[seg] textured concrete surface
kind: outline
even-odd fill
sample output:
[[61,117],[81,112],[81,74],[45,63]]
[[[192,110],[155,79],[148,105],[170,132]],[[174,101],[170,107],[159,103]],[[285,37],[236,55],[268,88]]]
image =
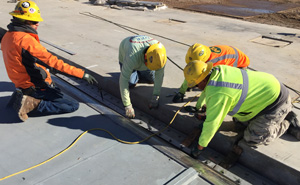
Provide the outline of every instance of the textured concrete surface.
[[[37,1],[41,10],[44,22],[41,22],[38,30],[40,38],[77,53],[74,55],[70,55],[51,46],[43,44],[48,50],[52,52],[77,66],[85,68],[96,76],[104,90],[119,98],[118,78],[119,80],[118,46],[122,39],[128,36],[139,34],[152,36],[163,43],[167,50],[167,55],[183,69],[185,65],[185,55],[189,45],[197,42],[209,45],[215,45],[222,44],[235,46],[247,54],[250,58],[250,68],[270,73],[274,75],[283,83],[294,89],[299,90],[300,85],[297,81],[300,67],[299,62],[300,30],[274,26],[252,23],[234,19],[197,13],[169,9],[158,11],[147,11],[117,10],[99,6],[93,6],[86,0],[73,1],[69,0]],[[300,145],[294,138],[284,136],[269,146],[261,146],[257,148],[250,148],[241,144],[245,149],[241,157],[240,162],[255,169],[255,163],[266,162],[266,166],[276,161],[276,167],[272,167],[266,173],[274,182],[281,183],[289,182],[280,177],[271,175],[280,171],[282,165],[295,171],[285,178],[291,178],[292,183],[299,182],[300,160],[297,152]],[[147,107],[147,103],[152,93],[152,85],[140,84],[130,92],[134,107],[166,123],[170,121],[174,114],[184,103],[172,103],[172,98],[167,96],[177,91],[184,79],[183,72],[169,61],[167,62],[159,109],[150,111]],[[237,134],[232,125],[231,118],[227,116],[220,131],[215,137],[210,146],[226,155],[231,149]],[[187,134],[199,123],[190,115],[182,111],[171,126]],[[288,45],[283,47],[274,47],[253,42],[250,40],[264,36],[292,42]],[[6,13],[14,9],[14,4],[1,2],[0,19],[0,27],[5,28],[11,16]],[[185,102],[200,92],[196,91],[186,93]],[[168,22],[169,19],[181,20],[186,22]],[[295,93],[291,91],[292,98],[297,97]],[[98,17],[86,16],[92,14]],[[261,157],[254,157],[262,155],[268,159]],[[299,111],[295,109],[299,116]],[[194,101],[190,104],[195,105]]]
[[[183,181],[190,185],[203,184],[210,184],[205,179],[200,177],[195,169],[186,167],[161,152],[147,142],[133,145],[121,143],[114,139],[106,132],[99,130],[90,131],[85,134],[70,148],[53,159],[41,164],[43,162],[67,148],[81,134],[90,129],[99,128],[104,129],[114,134],[118,138],[130,142],[139,141],[143,139],[140,135],[124,127],[118,122],[110,118],[113,116],[118,117],[119,115],[113,115],[108,116],[90,107],[84,102],[80,102],[80,108],[75,112],[67,114],[43,116],[32,116],[25,122],[21,122],[12,108],[6,106],[14,89],[14,85],[9,80],[6,74],[2,58],[2,53],[0,50],[0,69],[1,73],[0,92],[0,103],[1,121],[0,138],[2,142],[0,148],[1,152],[0,157],[0,184],[10,185],[21,184],[27,185],[40,184],[48,185],[57,184],[71,185],[78,184],[121,184],[125,185],[134,184],[179,184]],[[153,138],[156,144],[168,147],[165,143],[156,138]],[[82,96],[83,93],[77,92],[77,95]]]

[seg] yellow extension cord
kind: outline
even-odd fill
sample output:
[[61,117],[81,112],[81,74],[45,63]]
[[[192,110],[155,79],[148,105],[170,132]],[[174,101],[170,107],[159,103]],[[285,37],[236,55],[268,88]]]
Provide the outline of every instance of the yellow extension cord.
[[197,97],[202,93],[199,93],[199,94],[193,97],[190,101],[185,104],[179,109],[176,112],[169,124],[164,128],[158,132],[151,135],[142,140],[134,142],[130,142],[122,140],[113,135],[112,133],[104,129],[100,128],[95,128],[87,130],[82,133],[66,148],[60,152],[48,159],[36,165],[23,170],[7,176],[0,179],[0,181],[14,176],[30,170],[42,165],[46,163],[59,156],[71,148],[82,136],[88,132],[96,130],[104,131],[105,132],[112,136],[114,139],[122,143],[129,144],[138,144],[143,142],[158,134],[162,132],[170,126],[173,122],[178,114],[182,109],[182,108],[186,106]]
[[[15,173],[2,178],[0,180],[1,181],[3,180],[14,176],[30,170],[42,165],[48,162],[62,154],[71,148],[82,136],[88,132],[96,130],[104,131],[105,132],[112,136],[114,139],[122,143],[129,144],[138,144],[143,142],[158,134],[162,132],[170,126],[173,122],[178,114],[182,109],[182,108],[186,106],[197,97],[202,93],[199,93],[199,94],[193,97],[190,101],[185,104],[179,109],[176,112],[169,124],[164,128],[158,132],[151,135],[142,140],[134,142],[130,142],[122,140],[113,135],[112,133],[104,129],[99,128],[95,128],[87,130],[79,135],[69,146],[60,152],[48,159],[36,165],[21,171]],[[291,103],[299,103],[299,100],[295,100]]]

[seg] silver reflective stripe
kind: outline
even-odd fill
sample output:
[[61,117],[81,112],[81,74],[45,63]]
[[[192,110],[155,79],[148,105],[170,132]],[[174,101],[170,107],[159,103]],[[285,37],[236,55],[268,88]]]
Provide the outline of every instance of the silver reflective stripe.
[[233,47],[230,47],[234,49],[235,53],[235,57],[233,58],[235,58],[235,62],[233,63],[233,67],[237,67],[239,59],[238,51]]
[[235,61],[233,65],[233,67],[237,67],[238,62],[239,58],[239,56],[237,50],[233,47],[229,46],[234,49],[235,53],[236,54],[229,54],[218,57],[209,61],[209,62],[216,63],[222,60],[231,58],[235,59]]
[[243,79],[242,93],[238,102],[232,111],[228,113],[231,117],[232,116],[237,113],[241,106],[245,100],[247,96],[249,83],[248,76],[247,72],[245,70],[241,69],[240,69],[242,73]]
[[241,84],[232,83],[228,82],[222,82],[216,81],[210,80],[212,81],[209,81],[208,85],[212,86],[221,87],[225,87],[237,89],[242,89],[243,85]]
[[[235,83],[214,81],[213,80],[209,81],[208,85],[212,86],[221,87],[226,87],[236,89],[241,89],[242,91],[242,93],[238,102],[231,112],[227,113],[231,116],[232,116],[237,113],[241,106],[245,100],[247,96],[248,90],[249,81],[248,80],[248,75],[246,71],[242,69],[240,69],[243,77],[243,84],[239,84]],[[216,67],[215,69],[217,69]]]

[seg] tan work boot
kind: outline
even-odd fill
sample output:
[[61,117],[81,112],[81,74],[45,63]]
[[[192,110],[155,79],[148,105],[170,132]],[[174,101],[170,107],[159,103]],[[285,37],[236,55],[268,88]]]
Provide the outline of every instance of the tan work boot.
[[33,98],[33,97],[21,94],[23,93],[21,92],[17,92],[16,99],[16,100],[13,106],[14,106],[14,108],[17,112],[19,117],[22,121],[26,121],[28,118],[27,112],[28,113],[35,109],[39,104],[41,100]]

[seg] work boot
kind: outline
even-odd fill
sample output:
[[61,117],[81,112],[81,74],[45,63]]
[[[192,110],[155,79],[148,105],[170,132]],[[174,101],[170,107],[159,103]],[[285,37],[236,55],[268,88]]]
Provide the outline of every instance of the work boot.
[[33,98],[33,97],[25,95],[23,95],[21,91],[17,91],[16,97],[16,101],[15,101],[13,106],[14,108],[17,112],[19,117],[22,121],[26,121],[28,118],[27,112],[28,113],[35,109],[39,104],[41,100]]
[[299,122],[297,118],[297,115],[292,111],[290,112],[289,112],[285,119],[286,120],[290,123],[290,125],[287,131],[287,133],[288,133],[293,136],[298,140],[300,141],[300,129]]
[[287,131],[287,133],[288,133],[293,136],[298,140],[300,141],[300,128],[299,127],[295,127],[292,125],[290,125]]
[[292,110],[291,112],[289,112],[285,118],[285,120],[289,121],[291,125],[292,125],[297,128],[297,127],[300,128],[300,124],[297,118],[296,112],[295,114]]

